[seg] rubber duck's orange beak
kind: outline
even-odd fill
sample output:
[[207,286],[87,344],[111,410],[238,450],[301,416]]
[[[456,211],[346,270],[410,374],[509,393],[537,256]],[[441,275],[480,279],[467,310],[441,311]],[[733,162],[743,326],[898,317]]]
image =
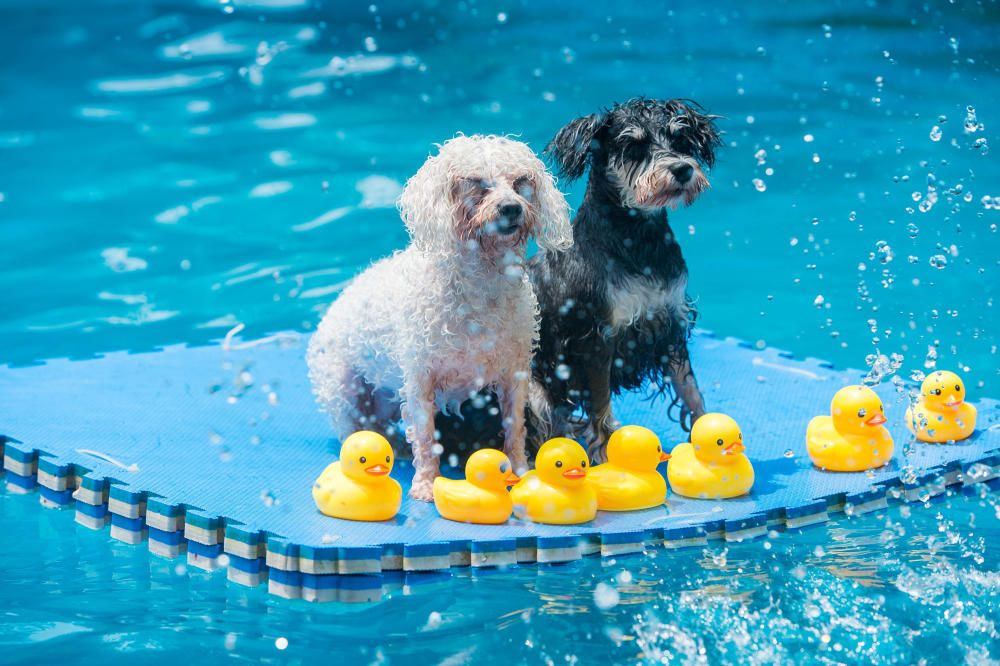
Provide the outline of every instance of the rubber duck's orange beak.
[[887,421],[886,417],[880,413],[876,413],[865,421],[866,425],[873,426],[877,426],[886,423]]
[[505,480],[505,486],[513,486],[520,482],[521,478],[514,473],[510,473]]
[[745,451],[745,447],[742,442],[739,441],[731,443],[723,448],[723,452],[727,455],[735,455],[741,453]]
[[578,479],[586,477],[586,472],[580,468],[572,468],[562,473],[564,477],[570,479]]
[[963,401],[961,399],[954,396],[949,396],[949,401],[945,403],[945,406],[953,408],[961,405]]
[[667,453],[663,450],[660,454],[659,459],[660,462],[664,462],[670,460],[671,458],[671,454]]
[[365,468],[365,472],[370,475],[375,476],[381,476],[389,474],[390,469],[387,465],[377,464],[372,466]]

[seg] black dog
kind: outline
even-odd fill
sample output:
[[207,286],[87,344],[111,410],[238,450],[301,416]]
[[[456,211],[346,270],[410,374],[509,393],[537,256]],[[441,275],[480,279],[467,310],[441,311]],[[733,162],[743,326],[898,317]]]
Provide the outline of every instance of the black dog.
[[702,168],[713,166],[715,149],[722,143],[713,119],[692,101],[637,99],[576,120],[563,127],[545,150],[565,179],[578,179],[590,164],[589,186],[574,222],[574,245],[568,251],[536,257],[529,267],[541,310],[540,346],[535,356],[531,405],[543,437],[570,431],[572,412],[580,406],[589,414],[585,436],[591,457],[602,462],[608,437],[617,425],[609,404],[612,394],[650,384],[658,395],[671,395],[671,411],[680,404],[679,422],[686,429],[706,410],[689,359],[687,342],[696,314],[686,292],[687,268],[677,241],[668,223],[665,208],[691,204],[709,185]]

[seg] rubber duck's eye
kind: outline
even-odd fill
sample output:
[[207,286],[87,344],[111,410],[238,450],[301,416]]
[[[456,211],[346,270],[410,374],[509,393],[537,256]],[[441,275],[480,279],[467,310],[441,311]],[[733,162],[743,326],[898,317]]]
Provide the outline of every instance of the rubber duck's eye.
[[879,406],[879,410],[882,412],[884,412],[884,406],[880,404]]
[[866,415],[866,410],[865,408],[861,408],[860,410],[859,408],[858,414],[857,414],[859,418],[864,418]]
[[662,451],[660,446],[658,446],[657,449],[657,453],[661,453]]
[[583,468],[586,468],[587,466],[587,462],[585,461],[584,460],[581,464]]
[[501,464],[499,469],[501,473],[507,473],[509,469],[509,465],[506,462]]
[[962,390],[960,385],[955,385],[955,389],[956,391],[960,391]]
[[942,392],[941,389],[934,389],[932,392],[932,394],[937,395],[941,395]]
[[724,440],[720,438],[720,439],[717,440],[717,444],[718,446],[722,446],[724,442]]
[[365,464],[367,461],[366,457],[362,456],[361,458],[360,456],[360,462],[361,464]]
[[561,468],[563,465],[562,461],[558,461],[554,464],[557,468]]
[[390,461],[390,456],[387,455],[386,458],[386,463],[389,463]]

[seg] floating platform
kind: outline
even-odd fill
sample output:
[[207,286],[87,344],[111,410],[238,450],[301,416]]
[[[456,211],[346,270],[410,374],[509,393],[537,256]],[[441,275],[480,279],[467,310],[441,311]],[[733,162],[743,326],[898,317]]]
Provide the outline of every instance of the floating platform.
[[[1000,402],[980,399],[978,429],[970,439],[956,444],[914,443],[902,422],[906,404],[905,390],[890,383],[878,387],[898,447],[895,459],[884,469],[861,473],[828,473],[814,469],[805,453],[804,434],[809,418],[828,411],[832,394],[843,385],[861,381],[862,372],[836,369],[817,359],[796,360],[788,353],[698,331],[692,342],[692,357],[710,409],[731,414],[741,425],[757,479],[749,497],[722,501],[685,499],[669,495],[663,507],[630,513],[600,513],[594,522],[577,526],[547,526],[515,521],[499,526],[457,524],[438,517],[433,505],[405,500],[395,521],[360,524],[322,516],[310,496],[313,481],[336,456],[337,445],[311,394],[304,359],[306,338],[289,333],[257,341],[191,348],[177,345],[146,353],[114,353],[88,360],[58,359],[28,367],[0,367],[0,447],[5,485],[11,492],[37,492],[44,506],[73,508],[79,524],[98,530],[110,525],[111,537],[133,544],[147,542],[151,552],[166,557],[186,556],[190,564],[207,570],[227,565],[229,579],[245,585],[266,584],[277,595],[315,600],[377,600],[384,582],[414,572],[441,572],[453,567],[495,568],[528,563],[561,563],[590,555],[617,556],[659,547],[674,548],[703,544],[709,539],[740,540],[762,536],[770,529],[799,528],[826,520],[831,512],[857,514],[885,507],[891,501],[927,501],[952,486],[996,485],[1000,470]],[[652,428],[668,447],[686,439],[678,425],[667,418],[666,404],[627,394],[615,401],[619,420]],[[413,469],[399,460],[392,474],[407,488]]]

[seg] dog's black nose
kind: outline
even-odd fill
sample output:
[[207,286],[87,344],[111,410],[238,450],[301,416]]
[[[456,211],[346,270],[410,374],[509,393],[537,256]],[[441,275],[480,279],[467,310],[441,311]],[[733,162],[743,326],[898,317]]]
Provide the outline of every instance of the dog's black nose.
[[693,174],[693,167],[686,163],[681,163],[670,168],[672,175],[678,183],[683,185],[689,181]]
[[519,217],[522,212],[522,205],[515,203],[501,205],[498,212],[500,216],[508,218],[508,220],[513,220]]

